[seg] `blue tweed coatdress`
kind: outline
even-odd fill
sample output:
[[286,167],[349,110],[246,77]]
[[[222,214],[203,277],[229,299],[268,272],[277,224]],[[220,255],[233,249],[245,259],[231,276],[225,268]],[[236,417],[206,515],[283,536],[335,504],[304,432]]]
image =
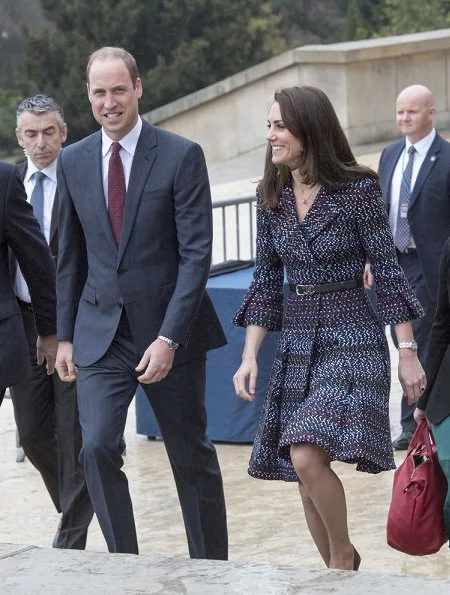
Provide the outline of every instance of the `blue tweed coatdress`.
[[[285,187],[276,210],[257,209],[257,250],[254,277],[234,321],[237,326],[255,325],[281,331],[280,338],[249,466],[249,475],[263,479],[298,480],[290,459],[290,445],[296,443],[314,443],[326,450],[330,459],[356,464],[357,470],[373,473],[395,468],[392,450],[389,419],[390,361],[384,326],[419,318],[423,311],[399,266],[378,182],[369,178],[362,178],[337,189],[321,189],[302,222],[298,219],[294,194],[290,183]],[[322,284],[362,278],[366,261],[370,261],[376,284],[378,314],[373,310],[364,288],[301,296],[291,292],[283,293],[284,272],[290,284]]]

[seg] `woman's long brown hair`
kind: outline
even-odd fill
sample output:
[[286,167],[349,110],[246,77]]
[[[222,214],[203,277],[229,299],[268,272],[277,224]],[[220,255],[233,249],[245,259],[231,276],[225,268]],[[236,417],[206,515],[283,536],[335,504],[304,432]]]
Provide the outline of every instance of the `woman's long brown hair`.
[[[377,179],[377,174],[371,169],[357,163],[331,103],[326,94],[320,89],[309,86],[283,88],[275,92],[274,101],[279,103],[282,120],[285,126],[303,145],[302,162],[299,169],[304,183],[310,186],[317,184],[331,188],[340,186],[352,180],[367,176]],[[265,161],[264,175],[259,185],[259,190],[262,198],[261,207],[276,209],[284,186],[291,178],[291,172],[288,166],[284,165],[275,166],[272,162],[272,151],[270,143],[268,143]]]

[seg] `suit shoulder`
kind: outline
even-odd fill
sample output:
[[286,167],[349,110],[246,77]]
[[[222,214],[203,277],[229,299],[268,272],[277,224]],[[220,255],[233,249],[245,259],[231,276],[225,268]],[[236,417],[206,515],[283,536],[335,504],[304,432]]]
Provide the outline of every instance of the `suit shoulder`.
[[3,179],[10,178],[13,174],[17,172],[17,166],[14,165],[3,161],[0,161],[0,175]]
[[441,142],[441,144],[440,149],[448,154],[450,154],[450,142],[438,134],[439,135],[437,135]]
[[145,124],[144,125],[150,126],[156,137],[158,144],[166,144],[166,145],[180,150],[184,150],[190,147],[199,146],[196,142],[192,140],[170,131],[166,130],[148,122],[144,120]]
[[79,155],[85,151],[92,142],[96,140],[101,133],[98,131],[82,139],[64,147],[60,153],[61,157],[64,156],[64,158],[71,156]]
[[383,154],[388,154],[392,152],[395,152],[399,150],[403,147],[405,143],[405,139],[399,139],[389,144],[383,149]]
[[0,162],[0,195],[5,203],[8,198],[14,191],[11,189],[17,189],[18,194],[20,192],[22,184],[21,180],[17,166],[6,162]]

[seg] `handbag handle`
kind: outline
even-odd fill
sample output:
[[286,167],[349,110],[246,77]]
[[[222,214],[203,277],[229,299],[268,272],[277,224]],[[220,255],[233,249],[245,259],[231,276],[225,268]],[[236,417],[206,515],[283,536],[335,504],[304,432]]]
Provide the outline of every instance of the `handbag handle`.
[[434,438],[431,430],[426,419],[422,419],[416,430],[410,442],[407,455],[415,454],[414,452],[415,450],[418,455],[420,451],[422,454],[426,454],[430,459],[433,454],[433,450]]

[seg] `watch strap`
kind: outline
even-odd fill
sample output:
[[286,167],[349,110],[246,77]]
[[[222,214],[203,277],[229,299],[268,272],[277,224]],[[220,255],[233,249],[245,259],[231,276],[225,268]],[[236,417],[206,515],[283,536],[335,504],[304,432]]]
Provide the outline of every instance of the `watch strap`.
[[176,342],[171,339],[161,335],[158,335],[158,339],[159,339],[165,342],[169,347],[171,349],[174,351],[179,347],[179,343]]
[[417,351],[418,347],[418,345],[416,341],[412,340],[412,341],[403,342],[399,342],[398,344],[398,348],[401,349],[409,349],[415,351]]

